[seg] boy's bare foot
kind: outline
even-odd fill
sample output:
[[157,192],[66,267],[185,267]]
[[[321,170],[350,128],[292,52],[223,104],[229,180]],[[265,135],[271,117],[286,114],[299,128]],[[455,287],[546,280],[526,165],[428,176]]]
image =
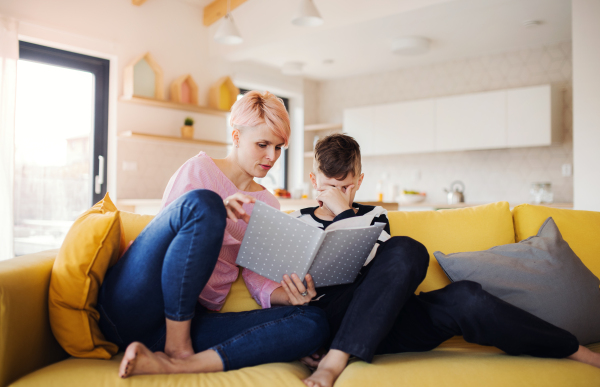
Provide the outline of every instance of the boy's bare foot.
[[327,355],[321,360],[316,371],[309,377],[303,380],[306,386],[311,387],[332,387],[334,383],[345,368],[348,362],[349,354],[342,351],[333,349],[329,351]]
[[137,342],[132,342],[127,348],[120,365],[119,374],[120,378],[126,378],[133,375],[148,374],[171,373],[172,372],[172,364],[168,356],[161,352],[152,353],[144,344]]
[[577,361],[594,366],[600,369],[600,353],[596,353],[583,346],[579,346],[579,348],[577,352],[567,358]]

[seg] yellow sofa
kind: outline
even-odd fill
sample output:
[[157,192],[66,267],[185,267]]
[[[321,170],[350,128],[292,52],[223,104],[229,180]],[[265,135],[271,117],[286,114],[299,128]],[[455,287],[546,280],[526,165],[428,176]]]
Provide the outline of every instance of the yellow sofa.
[[[121,353],[109,360],[71,359],[61,348],[52,335],[48,318],[48,290],[50,275],[57,250],[52,250],[0,262],[0,387],[54,386],[303,386],[301,379],[310,373],[300,362],[268,364],[225,373],[141,376],[121,380],[117,375]],[[448,386],[600,386],[600,369],[565,359],[542,359],[525,356],[509,356],[496,349],[467,343],[458,336],[429,352],[377,356],[372,365],[354,359],[337,381],[336,386],[409,386],[413,387]],[[389,212],[392,235],[408,235],[424,243],[430,253],[439,250],[445,253],[482,250],[497,245],[516,242],[535,234],[548,215],[553,217],[567,242],[596,276],[600,275],[600,212],[592,212],[554,209],[540,206],[522,205],[510,211],[508,203],[501,202],[465,209],[419,212]],[[229,295],[223,311],[248,310],[258,308],[239,277]],[[431,265],[426,279],[417,292],[439,288],[450,282],[431,254]],[[133,239],[151,218],[123,214],[126,239]],[[600,353],[599,343],[587,347]]]

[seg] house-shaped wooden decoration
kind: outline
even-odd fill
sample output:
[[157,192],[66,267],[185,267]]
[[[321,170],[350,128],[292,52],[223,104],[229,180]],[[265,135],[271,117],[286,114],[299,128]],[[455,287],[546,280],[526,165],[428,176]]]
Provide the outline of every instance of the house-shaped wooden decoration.
[[187,74],[180,77],[173,81],[170,87],[170,97],[173,102],[193,104],[196,105],[198,104],[198,88],[196,83],[191,76],[192,75]]
[[149,52],[148,52],[134,59],[129,65],[125,67],[124,76],[124,97],[129,98],[135,96],[151,98],[160,100],[164,100],[163,72],[161,68]]
[[226,76],[221,78],[211,86],[209,93],[209,106],[216,109],[229,111],[234,103],[235,103],[240,92],[238,88],[233,83],[230,77]]

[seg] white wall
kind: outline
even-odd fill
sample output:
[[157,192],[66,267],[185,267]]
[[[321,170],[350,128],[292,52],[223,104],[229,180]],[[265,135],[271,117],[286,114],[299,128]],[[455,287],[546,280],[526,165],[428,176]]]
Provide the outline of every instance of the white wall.
[[576,209],[600,211],[600,0],[572,0],[573,78],[573,139],[574,161],[574,186],[575,190],[574,203]]
[[[557,146],[479,151],[456,152],[368,157],[363,158],[365,179],[361,189],[357,194],[357,200],[376,200],[375,185],[385,175],[388,184],[397,184],[400,188],[421,190],[427,192],[429,202],[445,202],[444,190],[453,180],[462,180],[466,186],[466,200],[473,203],[506,200],[515,203],[528,202],[531,183],[548,181],[552,183],[556,202],[573,202],[573,177],[562,177],[561,165],[573,163],[571,96],[571,42],[561,42],[553,45],[473,57],[430,65],[336,80],[319,82],[317,94],[320,122],[338,123],[342,121],[342,113],[345,108],[483,91],[550,83],[559,85],[564,91],[564,141]],[[383,200],[393,200],[385,195]]]
[[[249,87],[251,79],[260,80],[256,85],[291,98],[293,127],[303,128],[301,79],[273,75],[265,82],[265,73],[274,74],[271,70],[249,65],[235,68],[210,55],[209,50],[212,34],[202,23],[202,8],[179,0],[151,0],[139,7],[131,4],[131,0],[82,1],[78,0],[3,0],[0,4],[0,14],[15,18],[19,23],[20,38],[31,42],[110,59],[111,65],[109,124],[108,189],[113,199],[141,198],[146,199],[160,198],[169,178],[184,161],[203,150],[216,157],[223,157],[220,152],[187,144],[151,142],[117,137],[117,132],[134,131],[154,134],[178,136],[185,117],[190,116],[195,119],[196,138],[228,142],[225,120],[196,113],[137,105],[118,101],[123,92],[122,76],[124,67],[137,56],[149,51],[163,69],[165,93],[168,99],[170,83],[178,76],[189,73],[199,86],[199,104],[206,105],[210,85],[223,75],[229,75],[247,83],[239,85]],[[302,174],[301,163],[291,162],[291,182]],[[137,166],[137,170],[124,170],[124,164]]]

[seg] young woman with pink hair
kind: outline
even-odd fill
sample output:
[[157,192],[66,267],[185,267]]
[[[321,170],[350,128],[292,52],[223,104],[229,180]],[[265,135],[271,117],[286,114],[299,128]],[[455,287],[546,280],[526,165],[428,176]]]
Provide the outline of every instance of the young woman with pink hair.
[[[250,293],[264,309],[237,313],[208,313],[221,309],[228,293],[240,271],[235,262],[255,200],[260,200],[276,208],[280,206],[275,197],[252,179],[264,177],[280,156],[282,147],[287,146],[290,135],[289,117],[281,100],[268,92],[262,93],[251,91],[232,106],[231,119],[233,148],[225,159],[212,159],[203,152],[185,162],[171,178],[164,193],[161,211],[144,229],[115,265],[107,273],[99,293],[97,308],[100,312],[99,324],[104,336],[125,351],[119,373],[122,378],[137,374],[166,373],[192,373],[225,371],[270,362],[291,361],[309,355],[322,346],[327,339],[328,325],[323,312],[316,307],[304,306],[296,284],[303,289],[300,279],[295,275],[285,278],[286,287],[246,270],[241,273]],[[271,303],[289,305],[271,308]]]

